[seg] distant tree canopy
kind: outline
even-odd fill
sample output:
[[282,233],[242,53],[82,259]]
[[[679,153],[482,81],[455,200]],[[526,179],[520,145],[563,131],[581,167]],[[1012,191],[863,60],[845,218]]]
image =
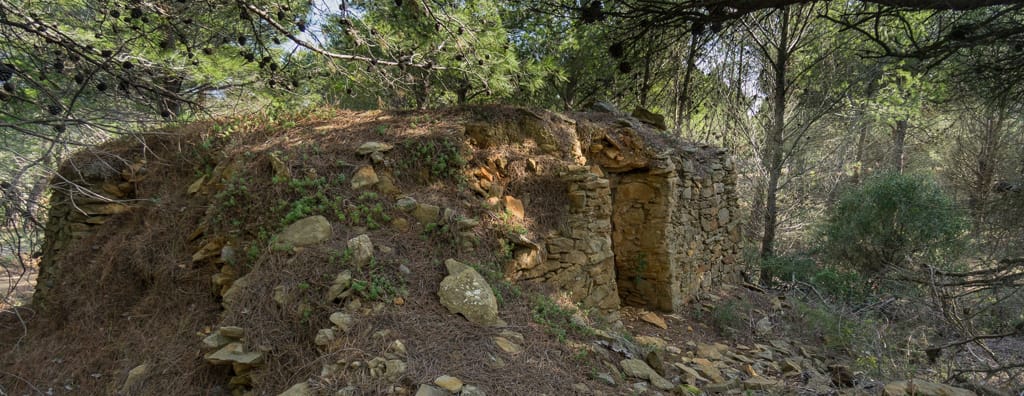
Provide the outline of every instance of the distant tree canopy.
[[[51,136],[35,126],[58,130],[89,124],[113,126],[107,112],[95,110],[117,104],[116,120],[125,120],[125,112],[168,118],[201,110],[205,97],[233,92],[242,87],[278,95],[297,92],[307,82],[318,84],[325,78],[332,96],[390,88],[406,99],[384,100],[401,107],[465,102],[473,99],[543,95],[545,82],[566,83],[551,103],[575,106],[593,83],[615,92],[614,74],[644,73],[649,80],[658,70],[642,68],[642,59],[667,50],[690,36],[717,34],[754,12],[808,3],[796,0],[692,1],[660,1],[640,0],[564,2],[538,1],[509,4],[488,0],[453,3],[433,1],[253,1],[219,2],[109,0],[99,2],[75,0],[24,1],[0,0],[0,50],[4,126],[29,134]],[[965,79],[1020,73],[1015,66],[1024,62],[1024,22],[1019,1],[949,1],[877,0],[845,6],[841,11],[819,14],[844,29],[860,33],[872,46],[864,48],[864,56],[902,57],[930,64],[962,56]],[[599,65],[608,56],[634,61]],[[581,76],[578,69],[590,66],[611,71],[587,70],[593,76]]]

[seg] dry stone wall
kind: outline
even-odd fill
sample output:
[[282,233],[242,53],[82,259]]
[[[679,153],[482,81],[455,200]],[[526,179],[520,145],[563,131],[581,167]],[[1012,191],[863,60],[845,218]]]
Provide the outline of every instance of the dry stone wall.
[[732,214],[738,210],[732,161],[724,150],[706,147],[686,147],[671,154],[652,159],[646,167],[610,175],[613,182],[613,239],[618,287],[624,303],[666,311],[675,311],[692,298],[718,284],[735,282],[738,274],[737,258],[740,253],[739,217]]
[[607,312],[618,309],[620,305],[615,279],[611,234],[611,217],[612,205],[609,181],[583,166],[572,165],[560,175],[567,187],[569,205],[563,227],[545,239],[542,245],[527,244],[517,250],[516,278],[536,280],[556,286],[567,296],[585,306]]
[[[105,223],[114,216],[130,212],[133,206],[127,203],[133,198],[137,183],[145,179],[146,171],[145,162],[129,164],[113,159],[94,158],[90,161],[68,162],[51,184],[50,208],[44,234],[43,254],[33,300],[37,307],[45,306],[46,296],[57,283],[64,265],[75,265],[57,260],[58,254],[76,241],[93,234],[98,226]],[[79,157],[86,158],[88,154]]]
[[677,252],[681,264],[681,289],[691,297],[696,293],[708,290],[720,284],[737,282],[739,277],[741,246],[740,220],[734,163],[725,149],[704,146],[688,148],[678,159],[682,165],[681,184],[677,194],[680,209],[673,219],[673,228],[681,232],[678,239]]
[[[579,142],[568,146],[564,159],[574,159],[560,175],[565,183],[569,202],[563,227],[538,242],[521,240],[509,272],[512,278],[538,280],[553,286],[570,300],[609,313],[624,304],[664,311],[677,311],[687,302],[718,285],[737,281],[741,243],[733,162],[726,150],[682,141],[654,130],[630,117],[586,114],[575,117],[573,136]],[[515,134],[505,129],[503,143],[516,145]],[[537,137],[542,129],[534,126],[526,136]],[[545,129],[551,133],[567,129],[561,119],[558,128]],[[477,123],[473,125],[474,135],[485,134]]]

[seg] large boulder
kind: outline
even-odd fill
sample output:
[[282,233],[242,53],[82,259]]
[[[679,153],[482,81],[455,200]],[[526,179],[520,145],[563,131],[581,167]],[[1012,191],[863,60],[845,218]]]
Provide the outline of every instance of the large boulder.
[[489,284],[477,271],[466,265],[450,259],[445,263],[450,274],[442,280],[438,293],[441,304],[445,306],[450,312],[463,315],[467,320],[481,325],[502,327],[507,325],[498,315],[497,300]]
[[314,245],[327,239],[331,236],[332,230],[331,225],[325,217],[320,215],[316,215],[301,219],[290,225],[277,236],[275,243],[276,248],[299,247]]

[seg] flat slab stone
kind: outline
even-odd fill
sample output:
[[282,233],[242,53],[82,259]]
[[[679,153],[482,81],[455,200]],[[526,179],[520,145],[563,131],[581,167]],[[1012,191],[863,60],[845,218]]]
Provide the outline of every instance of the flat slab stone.
[[264,360],[264,355],[260,352],[246,352],[242,343],[236,342],[227,345],[220,349],[204,356],[205,360],[215,365],[240,364],[252,366],[256,366],[262,364]]

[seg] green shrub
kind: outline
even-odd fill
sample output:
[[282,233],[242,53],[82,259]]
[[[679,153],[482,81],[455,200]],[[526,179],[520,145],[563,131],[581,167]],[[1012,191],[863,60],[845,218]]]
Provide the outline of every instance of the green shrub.
[[844,194],[831,212],[822,229],[823,242],[822,247],[827,256],[840,263],[847,264],[867,274],[874,274],[886,269],[915,267],[921,263],[938,264],[953,263],[965,244],[963,236],[968,224],[964,215],[947,195],[932,181],[921,176],[890,174],[868,180],[865,184]]
[[789,255],[785,256],[777,256],[764,258],[760,259],[763,278],[771,280],[777,279],[786,282],[796,281],[809,282],[818,268],[817,264],[812,258],[798,255]]
[[832,297],[848,301],[860,301],[869,295],[870,284],[857,271],[821,265],[809,257],[798,255],[768,257],[761,260],[761,271],[768,276],[764,278],[773,281],[792,282],[796,281],[805,283],[813,286],[820,291]]
[[561,342],[567,342],[568,336],[585,337],[592,336],[595,334],[593,329],[578,323],[572,318],[576,313],[576,309],[562,306],[549,297],[542,295],[535,295],[533,298],[533,304],[532,317],[534,322],[544,326],[549,334],[554,336]]

